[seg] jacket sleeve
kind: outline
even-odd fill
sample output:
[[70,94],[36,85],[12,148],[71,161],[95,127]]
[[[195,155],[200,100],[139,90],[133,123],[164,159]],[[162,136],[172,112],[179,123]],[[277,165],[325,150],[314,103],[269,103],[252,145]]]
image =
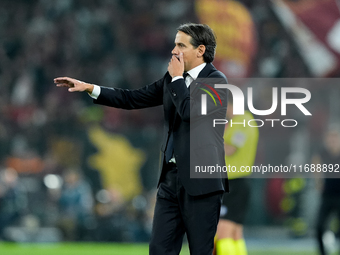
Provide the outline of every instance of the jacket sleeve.
[[[195,91],[194,93],[190,93],[189,89],[187,88],[185,83],[183,79],[179,79],[166,85],[170,93],[173,102],[176,107],[178,113],[183,121],[189,121],[197,117],[201,117],[201,110],[202,104],[201,99],[201,95],[207,93],[198,88],[194,89]],[[208,84],[212,87],[214,87],[214,84],[227,84],[227,80],[225,76],[220,72],[216,70],[207,77],[203,79],[204,83]],[[227,107],[227,91],[224,89],[215,89],[222,103],[222,107]],[[215,103],[213,99],[207,98],[207,114],[212,113],[220,108],[216,107]],[[214,100],[220,105],[219,99]],[[194,81],[191,86],[197,86]],[[214,93],[213,97],[217,97]]]
[[112,107],[130,110],[133,109],[138,109],[156,106],[163,105],[163,85],[165,77],[153,83],[139,89],[132,90],[126,89],[115,88],[101,87],[101,92],[97,99],[92,100],[94,103]]

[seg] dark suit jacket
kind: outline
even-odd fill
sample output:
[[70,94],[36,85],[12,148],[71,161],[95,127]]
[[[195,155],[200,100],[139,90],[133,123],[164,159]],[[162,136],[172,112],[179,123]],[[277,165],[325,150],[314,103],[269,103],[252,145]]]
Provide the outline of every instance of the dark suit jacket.
[[[226,119],[227,91],[224,89],[216,89],[223,103],[223,107],[217,108],[212,100],[207,99],[207,115],[201,115],[201,99],[200,95],[206,93],[192,85],[190,85],[190,92],[183,79],[179,79],[171,83],[172,78],[168,72],[160,80],[139,89],[133,90],[101,87],[101,92],[95,103],[118,108],[127,109],[138,109],[156,106],[163,105],[165,122],[164,129],[165,129],[162,148],[160,183],[164,177],[165,171],[164,155],[167,145],[170,133],[173,132],[173,136],[174,154],[178,170],[179,177],[184,187],[188,194],[194,196],[206,194],[219,191],[229,191],[227,179],[217,178],[190,178],[190,171],[194,171],[194,163],[200,164],[205,159],[213,165],[225,166],[224,143],[223,137],[224,129],[224,125],[217,125],[214,129],[212,119]],[[221,83],[227,84],[227,78],[211,64],[207,64],[199,74],[198,79],[204,78],[208,84],[211,77],[216,79]]]

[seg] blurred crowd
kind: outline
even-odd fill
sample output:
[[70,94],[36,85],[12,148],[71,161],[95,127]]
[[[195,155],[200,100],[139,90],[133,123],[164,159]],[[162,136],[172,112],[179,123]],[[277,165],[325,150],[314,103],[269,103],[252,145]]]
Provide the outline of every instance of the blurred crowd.
[[[0,239],[20,238],[3,230],[7,227],[29,225],[44,227],[59,227],[65,240],[132,241],[148,241],[153,206],[152,201],[157,178],[158,156],[151,153],[143,168],[153,170],[140,170],[145,191],[130,201],[125,201],[119,191],[103,189],[101,177],[97,170],[87,164],[87,158],[98,150],[88,139],[87,126],[99,125],[111,132],[118,132],[130,137],[138,137],[134,140],[137,146],[145,140],[149,140],[142,146],[158,149],[162,114],[160,109],[150,109],[152,111],[124,112],[92,106],[92,100],[85,95],[71,94],[64,90],[55,88],[53,78],[60,76],[69,76],[105,86],[118,86],[126,88],[135,88],[151,82],[158,78],[166,69],[175,29],[192,7],[193,3],[189,1],[113,1],[74,0],[52,1],[36,0],[16,1],[6,0],[0,2],[0,82],[2,92],[0,96],[0,169],[2,173],[0,199]],[[151,135],[143,136],[143,130],[152,131]],[[76,172],[69,174],[69,169],[77,168]],[[48,184],[52,181],[60,184]]]
[[103,189],[94,194],[93,189],[83,176],[79,169],[66,169],[62,176],[51,174],[46,175],[41,184],[34,178],[19,178],[17,171],[11,168],[6,168],[0,171],[0,239],[8,241],[27,242],[85,241],[97,241],[101,242],[116,241],[131,241],[135,242],[148,241],[151,225],[154,194],[150,191],[149,196],[141,195],[137,196],[130,202],[125,201],[117,190],[111,189],[107,190]]
[[[141,171],[143,193],[127,201],[117,189],[103,189],[101,176],[94,167],[88,165],[87,158],[98,149],[89,141],[87,128],[92,125],[99,125],[108,131],[123,134],[144,150],[158,150],[162,133],[162,113],[160,108],[138,111],[124,111],[93,106],[91,98],[86,95],[69,93],[63,89],[56,89],[52,79],[59,76],[68,76],[101,85],[134,89],[160,78],[167,68],[177,26],[181,23],[190,21],[197,22],[193,0],[138,0],[60,0],[56,1],[42,0],[1,0],[0,5],[0,217],[0,239],[8,239],[26,241],[33,237],[29,233],[25,235],[16,228],[35,229],[45,229],[49,235],[35,235],[36,240],[48,238],[59,240],[136,241],[148,241],[152,216],[154,194],[157,178],[158,153],[147,153],[147,160]],[[252,13],[258,37],[258,52],[254,60],[252,77],[310,77],[308,71],[290,38],[269,7],[268,1],[242,1]],[[50,228],[57,228],[57,232],[48,232]]]

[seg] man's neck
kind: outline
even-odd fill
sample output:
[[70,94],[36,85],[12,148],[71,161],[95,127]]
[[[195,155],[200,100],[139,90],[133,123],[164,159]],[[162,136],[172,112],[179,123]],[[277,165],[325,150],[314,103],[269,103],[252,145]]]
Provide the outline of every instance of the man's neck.
[[188,72],[193,69],[197,67],[198,66],[202,65],[202,64],[206,62],[203,61],[198,61],[198,62],[194,64],[190,67],[189,68],[189,69],[185,71]]
[[203,70],[206,65],[205,61],[204,63],[202,63],[199,65],[193,68],[187,72],[192,78],[193,79],[195,80],[198,76],[201,71]]

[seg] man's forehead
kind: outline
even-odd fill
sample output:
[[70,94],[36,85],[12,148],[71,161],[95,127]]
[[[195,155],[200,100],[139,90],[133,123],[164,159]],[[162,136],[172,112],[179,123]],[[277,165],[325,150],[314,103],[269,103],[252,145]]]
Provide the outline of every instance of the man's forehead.
[[178,31],[175,38],[175,43],[179,43],[190,44],[190,42],[191,36],[183,32],[179,31]]

